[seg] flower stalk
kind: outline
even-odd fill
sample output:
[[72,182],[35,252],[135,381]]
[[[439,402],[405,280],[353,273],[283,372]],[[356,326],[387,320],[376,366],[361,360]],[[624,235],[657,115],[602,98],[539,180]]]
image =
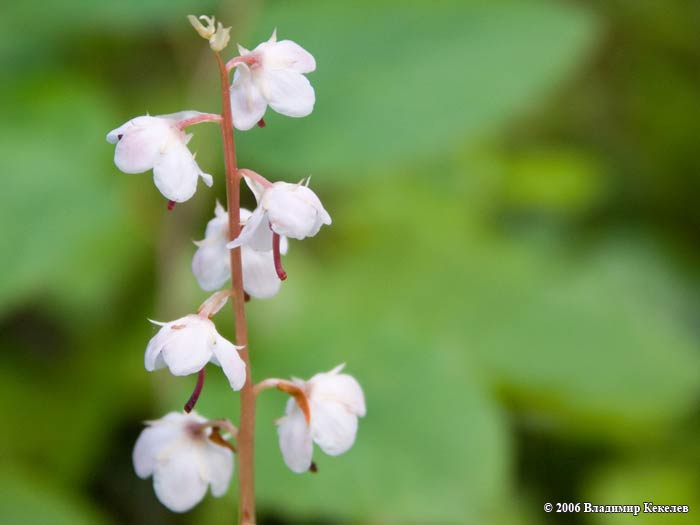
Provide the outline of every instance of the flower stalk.
[[[240,420],[237,440],[239,483],[239,524],[244,525],[255,525],[254,462],[255,396],[250,365],[243,285],[241,249],[237,248],[230,250],[232,292],[235,327],[235,345],[244,347],[239,353],[246,366],[246,381],[240,393]],[[229,227],[229,239],[234,240],[240,233],[240,182],[242,177],[238,172],[233,131],[233,121],[229,91],[229,74],[219,52],[215,53],[220,75],[222,95],[222,116],[221,125],[225,164]]]
[[213,114],[201,114],[178,122],[178,127],[183,130],[187,127],[193,125],[205,122],[212,122],[221,123],[222,119],[221,115]]
[[[254,466],[254,446],[256,394],[273,387],[289,395],[284,416],[275,421],[284,463],[295,473],[317,472],[313,457],[314,443],[329,456],[343,454],[354,444],[358,418],[365,415],[364,394],[354,377],[341,373],[344,364],[306,380],[269,378],[254,385],[250,363],[245,304],[251,298],[268,299],[277,294],[287,276],[280,258],[287,253],[289,239],[301,240],[316,235],[323,225],[331,225],[331,218],[316,194],[308,187],[309,178],[296,184],[269,180],[256,172],[237,168],[234,128],[243,130],[266,125],[263,117],[267,107],[289,117],[304,117],[312,111],[316,95],[305,75],[316,68],[314,57],[292,40],[277,41],[276,33],[251,51],[239,46],[240,56],[225,64],[220,54],[228,43],[230,29],[209,16],[187,17],[199,35],[208,41],[216,60],[221,83],[222,107],[221,115],[190,110],[156,116],[135,117],[107,134],[107,141],[115,145],[115,165],[126,174],[153,171],[154,184],[168,201],[168,209],[193,197],[200,177],[210,187],[214,178],[201,170],[187,144],[193,136],[185,131],[187,127],[208,121],[219,124],[222,132],[228,210],[218,203],[192,259],[192,272],[203,291],[215,292],[196,311],[168,322],[150,321],[159,327],[147,344],[143,363],[148,372],[167,367],[174,376],[198,375],[195,387],[182,413],[171,412],[161,419],[150,421],[137,439],[132,458],[137,476],[152,479],[157,498],[173,512],[187,512],[208,494],[219,498],[226,492],[233,473],[233,456],[237,453],[239,484],[239,525],[255,525]],[[202,391],[207,363],[220,367],[233,391],[240,391],[240,419],[238,428],[226,419],[206,419],[193,410]],[[232,298],[236,344],[221,336],[212,319]],[[256,208],[252,211],[239,207],[242,179],[256,198]],[[230,278],[231,286],[220,290]],[[236,69],[230,84],[230,69]]]

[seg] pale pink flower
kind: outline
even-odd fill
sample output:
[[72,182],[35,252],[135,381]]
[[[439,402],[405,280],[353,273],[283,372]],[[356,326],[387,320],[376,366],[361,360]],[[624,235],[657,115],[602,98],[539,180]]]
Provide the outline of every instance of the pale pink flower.
[[277,421],[279,442],[285,463],[293,471],[299,473],[307,471],[311,466],[314,441],[326,454],[333,456],[339,455],[350,449],[354,443],[358,426],[358,417],[363,417],[366,413],[364,394],[358,382],[350,375],[340,373],[345,365],[341,365],[328,372],[317,374],[307,381],[295,379],[294,383],[303,390],[307,398],[310,418],[308,424],[304,414],[293,397],[288,400],[284,416]]
[[[230,278],[230,251],[227,247],[229,235],[228,216],[226,211],[218,202],[215,211],[215,217],[208,222],[203,240],[194,242],[198,247],[192,261],[192,269],[199,285],[204,291],[212,291],[220,289]],[[252,297],[265,299],[272,297],[278,293],[280,289],[281,281],[276,273],[271,240],[269,248],[265,250],[258,250],[250,246],[243,246],[241,250],[244,291]],[[251,211],[241,208],[240,213],[241,223],[245,225],[251,216]],[[288,244],[286,237],[281,237],[280,242],[280,254],[287,254]]]
[[239,45],[240,56],[229,61],[228,68],[236,67],[230,92],[234,125],[237,129],[244,130],[250,129],[263,118],[268,105],[278,113],[292,117],[304,117],[312,112],[315,101],[315,94],[312,86],[304,74],[315,71],[316,65],[314,57],[295,42],[288,40],[277,41],[276,30],[269,40],[260,44],[251,51]]
[[188,200],[195,194],[199,176],[203,179],[206,185],[211,186],[213,182],[212,176],[203,172],[199,167],[187,145],[192,136],[183,131],[181,124],[205,114],[194,111],[186,111],[169,115],[136,117],[108,133],[107,141],[116,145],[114,158],[116,166],[125,173],[132,174],[153,170],[154,182],[159,191],[170,201],[181,202]]
[[145,354],[145,367],[149,372],[167,366],[173,375],[181,376],[197,373],[209,362],[221,367],[233,390],[240,390],[245,382],[246,374],[246,367],[238,352],[242,348],[234,345],[218,333],[213,322],[205,316],[192,314],[167,323],[151,322],[162,327],[149,342]]
[[229,248],[248,245],[258,250],[269,250],[272,246],[274,234],[300,240],[317,234],[323,224],[330,225],[332,220],[316,194],[304,184],[300,183],[294,184],[283,182],[277,182],[267,185],[262,185],[248,177],[244,177],[246,182],[255,195],[258,205],[247,221],[239,236],[228,244]]
[[156,496],[166,507],[175,512],[184,512],[189,510],[202,500],[209,485],[213,496],[222,497],[227,490],[234,468],[233,455],[231,450],[210,440],[212,428],[206,425],[207,420],[194,412],[186,414],[172,412],[158,420],[147,422],[147,427],[141,433],[135,444],[132,457],[135,470],[138,476],[144,479],[152,476]]

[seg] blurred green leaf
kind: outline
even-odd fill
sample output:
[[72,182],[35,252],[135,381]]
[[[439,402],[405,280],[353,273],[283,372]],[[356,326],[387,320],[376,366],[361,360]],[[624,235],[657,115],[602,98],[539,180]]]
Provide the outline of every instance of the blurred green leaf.
[[676,523],[690,523],[696,521],[692,515],[699,507],[697,476],[696,470],[690,465],[682,465],[673,460],[661,460],[647,457],[641,460],[621,462],[598,470],[585,481],[582,497],[582,501],[588,501],[595,505],[639,505],[644,509],[644,502],[651,502],[655,505],[689,505],[689,514],[649,513],[642,512],[636,516],[629,514],[590,514],[590,523],[604,525],[620,525],[632,522],[644,525],[666,525]]
[[310,117],[298,120],[276,117],[271,111],[267,113],[268,127],[239,135],[241,158],[247,164],[266,167],[270,172],[298,177],[310,173],[359,177],[377,172],[391,163],[408,165],[420,158],[434,159],[467,142],[477,140],[493,132],[516,114],[539,102],[578,66],[590,47],[595,30],[594,21],[587,11],[558,3],[535,1],[520,2],[450,1],[436,5],[428,2],[386,3],[355,2],[342,4],[318,1],[273,3],[255,23],[255,34],[241,42],[249,46],[267,37],[276,26],[280,38],[292,38],[316,55],[319,70],[309,75],[317,93],[316,109]]
[[[560,424],[577,435],[608,435],[628,441],[652,440],[672,431],[674,422],[690,413],[700,388],[700,362],[690,330],[679,321],[684,307],[682,283],[675,282],[652,247],[630,235],[621,234],[600,245],[589,257],[573,257],[543,249],[542,256],[532,258],[515,250],[503,256],[511,264],[521,264],[526,274],[509,274],[498,264],[491,263],[490,279],[493,289],[472,288],[474,300],[469,307],[475,330],[466,334],[496,383],[506,390],[519,407],[549,414]],[[494,255],[485,253],[481,254],[495,261]]]
[[593,158],[576,151],[560,149],[547,150],[529,150],[523,154],[514,156],[507,161],[509,165],[505,169],[507,176],[502,191],[505,205],[516,210],[531,210],[540,212],[579,216],[591,211],[594,206],[600,204],[604,195],[604,170]]
[[8,104],[8,118],[16,118],[15,124],[0,129],[0,153],[4,168],[4,190],[0,195],[0,222],[19,226],[7,229],[3,240],[9,256],[0,260],[0,311],[31,296],[51,297],[62,308],[92,306],[83,310],[99,313],[99,306],[110,302],[112,291],[123,287],[130,267],[139,256],[138,247],[147,241],[150,227],[144,227],[135,212],[138,197],[130,202],[127,177],[117,177],[110,163],[113,147],[105,142],[104,136],[114,122],[107,102],[89,82],[53,74],[4,85],[2,93]]
[[84,38],[107,35],[124,38],[129,36],[142,35],[161,38],[167,35],[167,30],[175,25],[179,29],[187,27],[186,14],[208,14],[220,3],[213,0],[151,0],[144,2],[137,0],[121,0],[117,2],[95,2],[88,0],[75,0],[68,2],[60,0],[41,1],[28,0],[21,2],[12,2],[3,6],[3,16],[0,20],[0,64],[24,67],[43,59],[42,55],[50,56],[57,50],[69,52],[72,45],[84,46],[75,53],[89,52],[94,41]]
[[25,524],[40,525],[106,525],[112,522],[108,518],[86,501],[62,487],[51,483],[45,476],[32,475],[15,467],[5,464],[0,474],[0,521],[5,525],[21,525]]

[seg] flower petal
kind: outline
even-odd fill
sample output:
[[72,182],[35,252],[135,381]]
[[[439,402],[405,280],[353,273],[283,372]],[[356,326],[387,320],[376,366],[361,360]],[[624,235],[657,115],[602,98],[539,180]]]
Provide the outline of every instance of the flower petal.
[[253,297],[262,299],[271,298],[279,292],[281,286],[281,282],[276,271],[272,251],[258,251],[245,245],[242,249],[243,286],[246,293]]
[[294,42],[289,40],[282,40],[273,45],[266,47],[263,56],[263,67],[270,69],[290,69],[299,73],[308,73],[316,70],[316,63],[314,58],[310,53]]
[[198,178],[201,172],[192,155],[184,144],[174,142],[169,144],[154,165],[154,183],[159,190],[167,199],[177,202],[184,202],[193,196],[196,190]]
[[208,480],[211,486],[212,495],[216,497],[220,497],[224,495],[228,488],[234,469],[233,453],[227,448],[212,442],[206,443],[206,458],[208,465]]
[[315,208],[318,214],[318,218],[322,224],[330,225],[332,221],[330,216],[323,206],[319,198],[311,189],[304,185],[299,185],[295,192],[296,196],[314,208]]
[[208,187],[212,187],[213,183],[213,179],[212,175],[205,173],[200,170],[199,172],[199,176],[201,177],[203,181]]
[[303,190],[312,191],[302,186],[278,182],[265,192],[263,199],[262,206],[267,210],[269,222],[272,230],[281,235],[301,240],[318,232],[317,226],[318,209],[308,203]]
[[[162,328],[150,340],[145,351],[144,364],[147,371],[153,371],[164,367],[165,363],[162,356],[163,347],[165,346],[172,336],[170,329]],[[168,323],[160,325],[166,327]]]
[[321,373],[311,378],[308,383],[312,384],[313,399],[321,402],[330,401],[343,405],[352,413],[362,417],[366,415],[366,409],[364,395],[361,387],[355,378],[347,374]]
[[267,102],[254,81],[252,73],[246,64],[239,64],[236,69],[230,91],[231,103],[234,126],[240,130],[248,130],[255,126],[259,120],[263,118],[267,106]]
[[265,70],[263,74],[263,91],[271,108],[284,115],[292,117],[303,117],[308,115],[312,112],[315,101],[315,95],[314,90],[307,78],[300,73],[289,69],[280,70]]
[[284,236],[280,236],[280,252],[282,255],[286,255],[288,251],[288,245],[289,247],[288,239]]
[[265,210],[259,206],[250,216],[241,231],[238,237],[226,245],[227,248],[231,249],[245,245],[249,245],[263,251],[272,249],[272,237],[270,232],[269,236],[269,245],[265,245],[268,233],[264,230],[270,231],[268,223],[265,219]]
[[194,507],[205,495],[208,484],[202,474],[208,466],[203,457],[199,446],[193,444],[183,438],[181,445],[169,451],[168,457],[160,457],[154,472],[154,487],[157,498],[167,507],[174,512],[185,512]]
[[122,126],[110,132],[107,136],[108,141],[116,144],[114,161],[117,167],[122,171],[129,174],[145,172],[152,169],[158,158],[162,147],[170,141],[176,139],[176,134],[166,120],[155,117],[144,116],[133,119]]
[[180,432],[178,428],[172,425],[164,424],[160,421],[147,427],[142,431],[137,440],[132,455],[133,464],[136,473],[140,478],[144,479],[153,474],[156,463],[156,459],[160,450],[172,440],[180,438]]
[[310,430],[307,425],[303,414],[296,404],[295,399],[289,399],[287,406],[287,414],[278,421],[278,431],[279,443],[285,464],[294,472],[301,473],[308,471],[312,461],[313,445]]
[[212,361],[219,365],[228,379],[232,390],[240,390],[244,385],[246,378],[246,367],[244,362],[239,355],[237,347],[221,336],[217,334],[217,338],[211,348],[216,359]]
[[358,425],[357,416],[348,411],[346,407],[339,403],[327,401],[318,401],[312,398],[311,403],[311,411],[312,415],[311,428],[313,439],[325,453],[334,456],[346,452],[354,443]]
[[230,251],[226,248],[225,239],[223,242],[204,245],[199,248],[195,253],[192,262],[192,271],[200,287],[206,291],[215,291],[222,287],[230,278]]
[[262,186],[259,182],[252,178],[247,176],[243,176],[245,183],[254,195],[257,203],[259,203],[266,188]]
[[173,334],[164,346],[162,352],[163,357],[173,375],[187,375],[195,373],[202,369],[212,356],[211,346],[218,334],[212,322],[195,315],[189,315],[184,326],[171,323],[161,330],[172,330]]

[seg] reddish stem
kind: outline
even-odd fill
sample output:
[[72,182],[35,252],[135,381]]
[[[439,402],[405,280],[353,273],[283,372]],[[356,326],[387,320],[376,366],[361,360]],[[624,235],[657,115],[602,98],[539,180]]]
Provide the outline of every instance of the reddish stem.
[[264,119],[262,118],[258,121],[257,125],[258,127],[263,128],[266,126],[266,123]]
[[287,279],[287,275],[283,267],[281,262],[280,247],[280,235],[274,232],[273,233],[273,256],[275,268],[277,274],[279,279],[283,281]]
[[167,209],[168,211],[172,211],[176,204],[176,202],[172,200],[169,200],[167,205]]
[[[253,389],[253,380],[250,366],[242,273],[241,248],[230,249],[231,270],[236,340],[236,345],[244,348],[238,352],[246,366],[246,381],[240,392],[240,426],[237,439],[238,445],[239,508],[239,524],[244,525],[255,525],[254,462],[255,397]],[[222,99],[222,117],[221,126],[225,159],[229,228],[229,239],[234,240],[240,233],[240,187],[241,175],[237,172],[237,168],[228,75],[226,67],[219,53],[215,53],[220,75]]]
[[205,368],[202,368],[198,373],[198,378],[194,390],[184,407],[184,411],[187,413],[191,412],[200,396],[201,392],[203,388],[205,377]]

